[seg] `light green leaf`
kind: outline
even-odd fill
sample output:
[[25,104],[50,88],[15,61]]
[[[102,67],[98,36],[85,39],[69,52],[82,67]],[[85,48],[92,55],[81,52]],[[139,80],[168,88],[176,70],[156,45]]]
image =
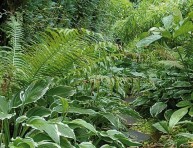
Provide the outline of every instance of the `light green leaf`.
[[70,113],[84,114],[93,115],[98,113],[93,110],[91,109],[86,109],[74,107],[70,107],[68,111]]
[[79,144],[79,148],[97,148],[90,142],[81,142],[83,143]]
[[75,140],[76,138],[73,130],[66,124],[61,123],[57,123],[58,130],[61,136],[68,138],[71,138]]
[[182,136],[193,140],[193,134],[187,133],[179,133],[181,134],[177,134],[177,136]]
[[186,108],[182,108],[176,111],[172,114],[170,119],[169,122],[169,127],[172,128],[180,121],[180,119],[186,115],[188,111],[188,107],[184,107]]
[[94,125],[92,125],[89,123],[88,123],[85,121],[81,119],[77,119],[75,120],[74,120],[70,122],[69,123],[69,127],[72,123],[73,126],[73,124],[78,125],[87,129],[96,134],[97,134],[97,132],[95,128],[92,126]]
[[50,142],[45,141],[41,141],[43,142],[38,143],[38,148],[61,148],[58,144]]
[[110,138],[119,142],[120,143],[124,144],[126,146],[140,146],[141,144],[137,142],[133,142],[132,140],[128,138],[123,134],[120,132],[116,130],[108,130],[106,133],[108,134]]
[[167,134],[171,131],[169,131],[168,123],[165,121],[160,121],[162,122],[158,122],[154,124],[153,123],[153,127],[154,127],[158,130],[164,133],[168,133]]
[[16,114],[9,114],[1,112],[0,113],[0,120],[9,119],[15,115]]
[[187,22],[181,26],[180,25],[179,29],[174,32],[173,37],[175,38],[181,35],[188,33],[189,31],[193,31],[193,23],[190,21]]
[[8,102],[5,97],[1,96],[0,97],[0,112],[7,113],[8,113],[9,107]]
[[163,23],[165,28],[168,29],[170,28],[173,22],[173,16],[171,15],[164,17],[162,20]]
[[101,148],[116,148],[116,147],[108,145],[109,144],[106,144],[100,147]]
[[111,124],[117,128],[120,128],[120,123],[119,118],[111,113],[99,113],[104,117],[109,121],[110,121]]
[[164,110],[167,106],[167,104],[162,102],[158,102],[156,103],[150,108],[150,112],[153,117],[155,117]]
[[162,38],[162,36],[160,35],[152,35],[150,36],[145,38],[141,40],[136,44],[137,48],[148,46],[155,41],[156,41]]
[[192,117],[193,117],[193,107],[191,107],[188,114]]
[[66,98],[70,96],[73,96],[75,93],[76,92],[74,88],[69,86],[59,86],[54,88],[53,88],[48,91],[47,94],[47,95],[52,96],[57,95],[55,96],[59,96],[65,98]]
[[43,96],[47,91],[51,82],[51,79],[47,78],[49,79],[46,79],[34,81],[23,91],[21,91],[20,96],[16,95],[12,100],[11,105],[13,108],[16,108],[22,105],[22,100],[24,105],[27,104],[34,102],[38,100],[43,97]]
[[179,102],[175,105],[178,107],[182,107],[191,106],[192,104],[190,101],[184,100]]
[[52,124],[48,122],[43,118],[39,117],[34,117],[30,118],[27,122],[26,125],[38,130],[46,132],[55,142],[59,144],[60,142],[59,133],[57,128],[56,125]]
[[13,140],[13,142],[9,144],[9,148],[36,148],[37,147],[37,143],[33,141],[33,139],[28,137],[24,139],[23,139],[19,137],[17,137],[17,138]]
[[23,116],[21,116],[16,119],[16,123],[19,124],[17,123],[21,123],[28,119],[24,114]]

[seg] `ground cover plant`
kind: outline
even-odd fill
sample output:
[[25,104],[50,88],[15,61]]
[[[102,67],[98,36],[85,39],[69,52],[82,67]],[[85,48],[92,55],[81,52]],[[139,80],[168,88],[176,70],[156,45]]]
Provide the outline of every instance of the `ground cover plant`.
[[[122,0],[117,1],[113,0],[62,0],[58,1],[52,0],[46,1],[42,0],[10,1],[2,1],[0,13],[1,24],[0,33],[1,42],[0,47],[0,85],[0,147],[11,148],[42,148],[46,147],[59,148],[115,148],[138,147],[191,147],[193,137],[192,122],[193,108],[192,99],[193,95],[192,84],[192,66],[193,62],[192,58],[193,4],[192,0],[183,1],[165,0],[161,2],[157,0],[149,0],[145,1],[139,0],[134,1]],[[139,139],[139,135],[147,136],[147,139]]]

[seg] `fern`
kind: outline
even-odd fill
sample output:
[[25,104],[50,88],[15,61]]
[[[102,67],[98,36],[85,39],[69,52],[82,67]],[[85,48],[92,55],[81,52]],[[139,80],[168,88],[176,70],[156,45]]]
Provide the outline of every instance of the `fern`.
[[24,55],[25,63],[22,67],[22,71],[26,74],[20,77],[25,80],[30,81],[35,78],[45,76],[62,76],[64,77],[77,70],[83,68],[85,68],[94,63],[98,61],[109,53],[106,49],[107,46],[112,46],[110,43],[102,41],[103,40],[100,35],[89,31],[84,29],[79,30],[75,29],[49,29],[39,37],[40,42],[35,44],[30,47],[30,52]]

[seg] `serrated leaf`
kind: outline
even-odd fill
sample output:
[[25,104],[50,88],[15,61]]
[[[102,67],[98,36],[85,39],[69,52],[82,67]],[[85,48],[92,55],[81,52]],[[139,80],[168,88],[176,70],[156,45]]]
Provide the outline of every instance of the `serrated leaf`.
[[137,48],[148,46],[155,41],[156,41],[162,38],[162,36],[160,35],[152,35],[150,36],[145,38],[141,40],[136,44]]
[[169,122],[169,127],[172,128],[179,122],[181,118],[182,118],[186,115],[188,111],[188,107],[184,107],[186,108],[182,108],[176,111],[172,114],[170,119]]
[[162,102],[158,102],[154,104],[150,109],[150,114],[154,117],[155,117],[165,109],[166,109],[167,105],[167,104]]

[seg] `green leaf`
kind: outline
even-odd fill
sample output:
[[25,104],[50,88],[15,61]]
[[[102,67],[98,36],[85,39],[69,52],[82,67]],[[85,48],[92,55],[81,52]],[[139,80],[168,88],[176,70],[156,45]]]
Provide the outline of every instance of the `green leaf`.
[[36,148],[37,147],[37,143],[32,140],[34,139],[30,138],[27,138],[23,139],[19,137],[17,137],[17,138],[13,140],[13,142],[9,144],[9,148]]
[[173,20],[173,16],[171,15],[164,17],[162,20],[163,23],[165,28],[168,29],[172,26]]
[[31,108],[28,112],[27,110],[26,116],[28,117],[37,116],[44,117],[48,117],[50,115],[51,111],[51,110],[47,108],[40,106],[42,107],[39,106],[38,106]]
[[177,87],[175,88],[188,87],[192,87],[192,86],[189,82],[185,81],[177,81],[171,86]]
[[150,112],[153,117],[155,117],[164,110],[167,106],[167,104],[162,102],[158,102],[156,103],[150,108]]
[[60,99],[62,106],[62,112],[65,113],[68,111],[69,105],[67,99],[63,98],[60,98]]
[[162,38],[162,36],[160,35],[152,35],[150,36],[145,38],[141,40],[136,44],[137,48],[144,47],[149,45],[155,41],[156,41]]
[[47,94],[49,96],[55,96],[53,95],[59,96],[65,98],[70,97],[68,96],[73,96],[76,92],[74,88],[69,86],[59,86],[54,88],[53,88],[48,91]]
[[60,142],[60,140],[57,127],[53,124],[47,122],[44,118],[38,117],[33,117],[31,118],[27,121],[26,125],[38,130],[46,132],[55,142],[59,144]]
[[43,141],[39,143],[38,144],[38,148],[61,148],[58,144],[50,142]]
[[179,133],[181,134],[177,134],[177,136],[180,136],[188,138],[193,140],[193,134],[187,133]]
[[188,114],[192,117],[193,117],[193,107],[191,107]]
[[47,91],[51,82],[51,79],[47,78],[49,79],[46,79],[34,81],[23,91],[20,92],[20,96],[16,95],[12,100],[11,104],[13,108],[16,108],[22,105],[22,101],[24,105],[27,104],[34,102],[38,100],[43,97],[43,96]]
[[179,29],[174,32],[173,37],[175,38],[181,35],[188,33],[189,31],[193,31],[193,25],[191,21],[189,21],[187,22],[181,26],[180,25]]
[[1,96],[0,97],[0,112],[7,113],[8,113],[9,107],[8,101],[7,101],[5,97]]
[[110,138],[119,142],[120,143],[125,145],[126,146],[140,146],[141,144],[137,142],[133,142],[132,140],[128,138],[123,134],[120,132],[116,130],[108,130],[106,133],[108,134]]
[[95,128],[92,126],[94,125],[92,125],[89,123],[88,123],[85,121],[81,119],[75,119],[77,120],[72,120],[74,121],[69,122],[69,126],[74,125],[72,124],[78,125],[87,129],[96,134],[97,134],[97,132]]
[[76,140],[76,138],[73,130],[66,124],[61,123],[57,123],[58,130],[61,136],[68,138],[72,138],[72,139]]
[[184,107],[186,108],[182,108],[176,111],[172,114],[170,119],[169,122],[169,127],[172,128],[180,121],[180,119],[186,115],[188,111],[188,107]]
[[160,121],[162,122],[158,122],[154,124],[153,123],[153,127],[154,127],[158,130],[164,133],[168,133],[167,134],[169,133],[169,129],[168,124],[166,121]]
[[24,114],[23,116],[19,116],[16,120],[17,125],[18,124],[23,122],[28,119]]
[[110,121],[111,124],[117,128],[120,128],[120,123],[119,118],[111,113],[99,113],[104,117],[109,121]]
[[1,112],[0,113],[0,120],[9,119],[15,115],[16,114],[9,114]]
[[106,144],[100,147],[101,148],[116,148],[116,147],[108,145],[109,144]]
[[192,104],[190,101],[184,100],[179,102],[175,105],[178,107],[182,107],[191,106]]
[[[78,114],[93,115],[98,113],[93,110],[91,109],[86,109],[74,107],[69,107],[68,113],[74,113]],[[62,113],[62,106],[56,106],[56,108],[55,106],[53,110],[57,112]]]
[[79,144],[79,148],[97,148],[90,142],[81,142],[83,143]]

